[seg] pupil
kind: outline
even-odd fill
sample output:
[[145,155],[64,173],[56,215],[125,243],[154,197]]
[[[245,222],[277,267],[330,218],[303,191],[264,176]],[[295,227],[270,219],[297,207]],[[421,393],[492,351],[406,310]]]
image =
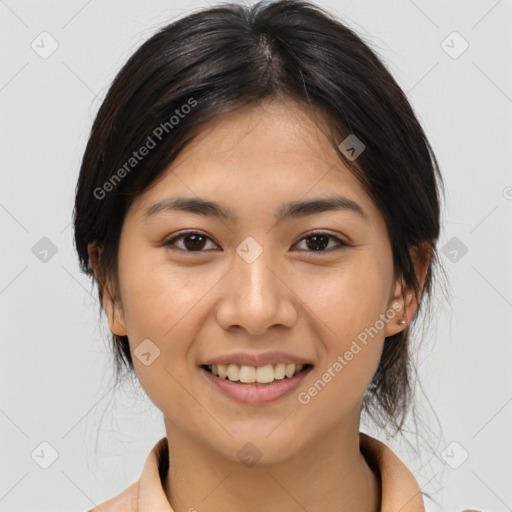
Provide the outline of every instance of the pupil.
[[[307,243],[308,247],[309,248],[318,251],[326,248],[328,244],[328,237],[324,235],[314,235],[309,237],[308,236],[308,240],[313,240],[313,244]],[[321,240],[321,242],[318,241]]]
[[[203,248],[205,242],[204,240],[205,236],[204,238],[202,235],[188,235],[184,240],[185,246],[189,249],[199,249]],[[189,243],[190,240],[192,240],[192,243]]]

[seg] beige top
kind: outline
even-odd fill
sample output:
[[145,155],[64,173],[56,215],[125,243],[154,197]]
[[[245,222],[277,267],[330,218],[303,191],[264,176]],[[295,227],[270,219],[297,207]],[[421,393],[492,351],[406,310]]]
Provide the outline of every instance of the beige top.
[[[369,465],[380,477],[382,491],[381,512],[425,512],[422,496],[415,478],[401,460],[384,443],[360,431],[360,449]],[[89,512],[174,512],[165,495],[162,482],[166,475],[169,463],[167,438],[165,437],[158,441],[149,454],[144,465],[140,478],[117,496],[106,501]]]

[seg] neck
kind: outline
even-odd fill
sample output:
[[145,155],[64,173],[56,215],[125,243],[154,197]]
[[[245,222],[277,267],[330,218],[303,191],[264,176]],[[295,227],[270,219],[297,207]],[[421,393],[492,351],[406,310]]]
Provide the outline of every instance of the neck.
[[339,424],[334,432],[324,436],[320,445],[305,447],[288,459],[280,462],[263,464],[259,462],[249,467],[225,457],[202,444],[166,421],[170,463],[163,489],[174,512],[184,512],[198,510],[202,512],[212,512],[220,510],[224,512],[260,512],[264,510],[278,510],[282,512],[323,512],[328,509],[340,512],[376,512],[380,511],[381,495],[380,480],[371,469],[359,449],[359,431],[353,428],[349,431]]

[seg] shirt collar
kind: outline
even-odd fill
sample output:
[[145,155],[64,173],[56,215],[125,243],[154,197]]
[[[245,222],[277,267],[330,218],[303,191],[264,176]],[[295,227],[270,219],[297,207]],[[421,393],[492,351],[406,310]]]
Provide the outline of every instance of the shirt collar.
[[380,441],[366,434],[360,432],[360,449],[369,465],[380,477],[382,493],[381,500],[381,512],[425,512],[422,495],[418,485],[413,475],[405,465],[389,447]]
[[[360,431],[360,449],[369,465],[380,477],[382,493],[381,500],[381,512],[425,512],[422,495],[414,476],[390,448],[378,440]],[[144,465],[141,477],[118,497],[111,500],[103,505],[112,505],[112,508],[101,506],[102,512],[117,512],[117,510],[125,512],[173,512],[163,489],[163,485],[168,469],[169,459],[167,438],[165,437],[158,441],[149,454]]]

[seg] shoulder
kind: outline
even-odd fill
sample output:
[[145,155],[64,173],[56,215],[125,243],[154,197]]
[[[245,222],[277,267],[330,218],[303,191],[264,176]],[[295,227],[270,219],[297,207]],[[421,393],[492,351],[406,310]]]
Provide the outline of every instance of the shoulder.
[[367,434],[360,432],[360,450],[370,467],[378,476],[380,480],[381,490],[381,506],[382,510],[399,510],[402,512],[425,512],[425,509],[420,489],[416,480],[412,473],[395,453],[385,444],[377,439],[372,437]]
[[90,510],[86,512],[130,512],[138,510],[138,500],[139,482],[137,481],[131,485],[121,493]]
[[131,512],[161,510],[172,512],[163,489],[163,484],[168,468],[169,461],[168,454],[168,444],[167,439],[165,436],[155,444],[149,454],[145,462],[140,478],[121,493],[105,502],[86,512]]
[[[364,433],[360,432],[360,449],[372,470],[378,474],[381,482],[382,492],[382,510],[399,510],[403,512],[443,512],[441,505],[427,495],[422,493],[414,476],[398,456],[383,442]],[[463,509],[459,512],[483,512],[476,509]],[[425,503],[422,498],[426,498]]]

